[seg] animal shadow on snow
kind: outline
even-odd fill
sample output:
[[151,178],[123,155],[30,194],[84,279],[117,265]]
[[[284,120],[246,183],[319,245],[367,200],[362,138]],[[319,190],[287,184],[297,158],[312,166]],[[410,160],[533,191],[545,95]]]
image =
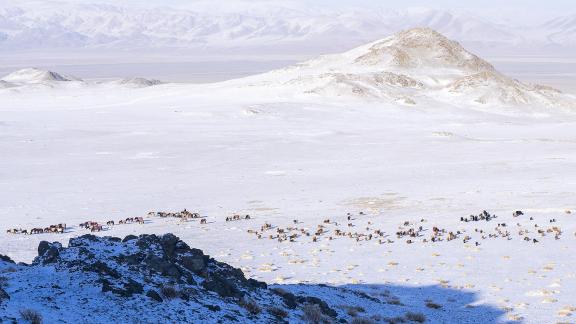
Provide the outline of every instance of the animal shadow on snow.
[[481,323],[485,324],[496,323],[522,323],[518,321],[510,321],[506,319],[506,312],[493,305],[481,304],[476,293],[469,291],[445,288],[437,285],[427,286],[407,286],[375,284],[361,284],[337,286],[298,284],[293,285],[274,285],[270,288],[278,288],[296,295],[305,295],[317,297],[325,301],[333,309],[338,312],[338,317],[350,318],[356,316],[375,320],[375,322],[384,322],[388,319],[405,318],[407,313],[420,313],[424,315],[426,323]]

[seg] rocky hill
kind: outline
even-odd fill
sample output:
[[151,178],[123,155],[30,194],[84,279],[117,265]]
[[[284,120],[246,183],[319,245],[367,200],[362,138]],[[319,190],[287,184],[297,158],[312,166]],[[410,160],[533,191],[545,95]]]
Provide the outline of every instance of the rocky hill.
[[274,71],[248,79],[250,85],[286,88],[296,92],[326,96],[375,98],[412,105],[422,101],[427,102],[436,101],[461,104],[492,105],[530,105],[552,107],[576,107],[574,97],[563,94],[559,91],[546,86],[526,84],[500,73],[488,62],[468,51],[458,43],[429,28],[413,28],[340,54],[326,55],[285,69]]
[[[86,235],[70,239],[67,248],[57,242],[51,243],[44,241],[38,245],[38,255],[32,264],[15,264],[10,258],[0,255],[0,322],[15,322],[23,318],[33,322],[35,317],[41,318],[47,323],[59,322],[72,323],[84,322],[88,317],[92,323],[131,322],[307,322],[347,322],[358,316],[347,307],[359,307],[381,309],[387,304],[387,298],[379,299],[360,292],[323,286],[311,286],[308,293],[302,293],[300,288],[293,287],[294,293],[290,292],[290,288],[269,287],[266,283],[246,278],[241,270],[216,260],[197,249],[192,248],[171,233],[162,236],[150,235],[128,236],[123,239],[112,237],[101,237]],[[341,308],[344,300],[347,308]]]
[[0,254],[0,323],[263,323],[405,323],[442,322],[475,323],[479,320],[488,323],[496,323],[505,312],[488,305],[471,305],[477,298],[474,293],[437,286],[423,286],[409,287],[380,284],[335,286],[316,284],[269,285],[263,282],[247,278],[241,270],[219,261],[188,245],[173,234],[157,235],[144,234],[139,236],[129,235],[123,238],[86,235],[70,239],[66,247],[60,243],[43,241],[38,245],[38,255],[31,264],[17,263]]

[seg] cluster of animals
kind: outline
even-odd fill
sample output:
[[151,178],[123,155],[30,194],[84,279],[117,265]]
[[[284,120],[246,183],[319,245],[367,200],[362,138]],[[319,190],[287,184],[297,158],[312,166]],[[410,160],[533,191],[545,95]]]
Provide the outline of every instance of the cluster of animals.
[[189,221],[191,219],[195,219],[202,218],[200,222],[202,224],[206,224],[206,219],[201,217],[199,213],[191,212],[186,209],[183,210],[179,212],[149,212],[148,215],[150,217],[173,218],[178,218],[180,221],[185,222]]
[[[357,242],[364,241],[374,241],[379,244],[391,244],[400,239],[409,245],[417,242],[426,243],[445,242],[460,240],[464,243],[472,242],[476,246],[481,245],[482,240],[493,239],[501,239],[512,240],[515,232],[522,240],[536,244],[540,242],[541,238],[549,235],[559,240],[563,232],[559,226],[551,226],[547,227],[536,224],[533,217],[529,217],[529,222],[535,222],[527,227],[517,222],[515,231],[510,228],[515,225],[510,225],[505,222],[498,223],[493,229],[474,228],[472,231],[468,228],[460,228],[451,230],[434,226],[426,227],[427,219],[422,219],[415,222],[405,221],[394,231],[388,234],[383,230],[375,227],[371,221],[362,222],[368,225],[361,225],[356,221],[366,214],[361,212],[357,215],[346,214],[346,222],[341,223],[325,218],[322,223],[311,228],[304,226],[298,226],[300,222],[296,220],[289,226],[284,227],[274,226],[267,222],[258,229],[250,229],[246,232],[254,235],[259,239],[267,239],[281,241],[295,242],[301,237],[309,237],[312,242],[317,242],[321,240],[334,240],[340,238],[348,238]],[[480,214],[460,218],[460,222],[491,222],[499,217],[483,210]],[[511,215],[516,218],[524,215],[523,211],[516,211]],[[557,219],[550,219],[549,223],[556,223]]]
[[144,224],[145,222],[143,217],[131,217],[119,220],[117,223],[113,220],[107,221],[105,227],[104,225],[94,221],[87,221],[80,224],[79,223],[79,227],[85,229],[89,230],[92,232],[98,232],[103,231],[108,229],[112,226],[136,223],[140,224]]
[[66,230],[67,229],[66,224],[62,223],[61,224],[53,225],[43,228],[22,229],[20,228],[9,229],[8,228],[7,233],[12,234],[19,234],[30,235],[37,234],[52,233],[63,234]]
[[[129,218],[122,219],[118,221],[110,220],[105,223],[100,223],[96,221],[87,221],[79,224],[79,228],[91,231],[92,232],[98,232],[105,231],[116,225],[135,224],[145,224],[145,221],[143,217],[127,217]],[[67,228],[66,224],[51,225],[45,228],[40,228],[24,229],[18,228],[8,229],[6,233],[13,234],[22,234],[29,235],[33,234],[56,233],[64,233]],[[195,218],[201,218],[199,214],[190,212],[185,209],[183,211],[174,213],[168,212],[152,212],[148,213],[148,216],[169,217],[175,217],[183,220],[187,220]],[[202,218],[200,222],[202,224],[207,224],[206,219]],[[248,214],[246,219],[250,218]]]
[[245,220],[250,220],[251,218],[251,216],[247,214],[248,215],[243,216],[236,214],[235,215],[227,217],[226,218],[226,222],[234,221]]
[[[484,211],[477,215],[471,215],[468,217],[462,217],[461,216],[460,221],[465,222],[473,222],[486,221],[490,221],[498,217],[496,215],[492,215],[485,210]],[[524,214],[520,211],[513,212],[513,216],[516,217]],[[518,215],[516,214],[519,213]]]

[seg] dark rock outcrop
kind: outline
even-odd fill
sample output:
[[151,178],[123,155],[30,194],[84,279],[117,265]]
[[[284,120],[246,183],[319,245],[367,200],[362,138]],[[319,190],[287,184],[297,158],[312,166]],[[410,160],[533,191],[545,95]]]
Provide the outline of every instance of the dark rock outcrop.
[[0,254],[0,261],[4,261],[5,262],[14,264],[15,262],[9,257],[5,255]]
[[154,290],[149,290],[148,292],[147,290],[146,296],[158,302],[163,302],[163,300],[159,293]]
[[[67,284],[75,283],[73,287],[61,288],[62,282],[43,281],[39,284],[41,290],[48,286],[60,291],[55,296],[73,294],[77,291],[94,291],[95,286],[101,293],[101,298],[117,302],[118,298],[126,298],[128,303],[135,305],[149,305],[141,307],[162,307],[157,303],[171,302],[170,308],[179,310],[166,318],[177,320],[192,318],[201,312],[198,307],[214,314],[215,318],[225,318],[229,321],[258,320],[262,322],[272,322],[277,319],[268,312],[254,312],[253,309],[262,309],[279,308],[279,313],[293,312],[292,319],[298,321],[303,307],[307,304],[317,305],[324,315],[335,318],[337,314],[327,303],[316,297],[296,295],[288,292],[268,288],[266,283],[247,278],[241,270],[213,259],[201,250],[192,248],[173,234],[153,235],[130,236],[123,239],[90,235],[71,238],[66,249],[59,243],[42,241],[38,247],[38,255],[30,266],[15,264],[15,268],[24,269],[36,275],[52,271],[65,275]],[[10,300],[8,293],[0,288],[0,304]],[[12,262],[8,257],[1,257],[1,261]],[[254,305],[245,303],[246,300],[255,301]],[[54,296],[46,296],[47,300],[53,300]],[[37,290],[31,289],[32,295]],[[35,280],[27,281],[33,284]],[[246,305],[253,305],[249,309]]]
[[55,263],[58,259],[62,246],[59,242],[50,243],[46,241],[41,241],[38,247],[38,256],[33,263],[39,263],[46,264]]

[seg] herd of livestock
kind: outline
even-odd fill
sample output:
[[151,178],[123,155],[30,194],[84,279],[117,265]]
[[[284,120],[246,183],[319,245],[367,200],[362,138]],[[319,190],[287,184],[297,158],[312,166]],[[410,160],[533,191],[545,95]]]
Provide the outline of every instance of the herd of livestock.
[[[109,230],[115,226],[133,224],[146,224],[144,217],[129,217],[116,221],[112,220],[102,223],[95,221],[86,221],[79,224],[77,228],[93,232],[100,232]],[[47,227],[35,227],[30,229],[20,228],[16,228],[8,229],[6,232],[10,234],[21,234],[25,235],[42,234],[47,234],[51,233],[62,234],[69,232],[71,228],[62,223],[55,225],[50,225]],[[155,217],[166,218],[171,217],[179,219],[181,221],[188,221],[194,219],[200,219],[200,224],[207,224],[207,220],[206,217],[201,217],[199,213],[191,212],[185,209],[179,212],[148,212],[148,218]],[[251,218],[247,214],[246,219]],[[235,215],[233,219],[237,219]]]
[[[408,244],[419,242],[424,243],[459,240],[464,243],[473,242],[477,247],[483,240],[500,238],[507,240],[511,240],[513,236],[519,236],[522,240],[533,243],[537,243],[546,236],[551,236],[558,240],[564,232],[556,223],[557,219],[548,219],[549,225],[535,223],[534,217],[526,217],[522,211],[516,211],[512,213],[513,219],[523,218],[523,222],[508,223],[501,221],[494,227],[488,229],[484,226],[471,229],[469,225],[464,227],[459,226],[453,229],[441,228],[437,226],[427,226],[427,219],[422,219],[415,221],[405,221],[393,231],[389,233],[377,227],[361,212],[355,215],[348,213],[345,218],[339,220],[325,219],[313,229],[294,219],[291,225],[284,227],[274,226],[267,222],[257,230],[249,229],[248,233],[255,235],[259,239],[268,239],[280,241],[294,242],[300,238],[307,238],[314,242],[322,240],[351,239],[357,242],[364,241],[374,241],[379,244],[389,244],[398,241],[404,241]],[[116,221],[110,220],[105,223],[101,223],[94,221],[87,221],[79,224],[78,228],[92,232],[106,231],[118,225],[137,224],[146,224],[144,217],[130,217]],[[198,219],[200,224],[207,224],[207,217],[185,209],[179,212],[149,212],[146,218],[175,218],[182,222],[186,222]],[[67,233],[71,229],[63,223],[41,227],[36,227],[29,229],[15,228],[7,230],[7,233],[28,235],[53,233],[60,234]],[[460,218],[460,224],[468,223],[489,222],[495,221],[499,217],[482,210],[479,214]],[[225,221],[229,222],[252,219],[250,215],[235,215],[226,217]]]
[[250,229],[246,231],[260,239],[267,239],[279,242],[296,242],[302,240],[308,240],[312,242],[329,241],[340,239],[348,239],[358,242],[371,241],[377,244],[391,244],[397,242],[404,242],[408,244],[459,241],[477,246],[481,245],[484,240],[497,239],[512,240],[515,236],[524,241],[536,244],[548,236],[558,241],[564,233],[561,227],[557,225],[557,218],[549,219],[539,223],[532,217],[520,217],[525,214],[521,211],[516,211],[512,214],[514,222],[499,221],[495,226],[477,226],[465,223],[474,223],[479,222],[490,223],[500,217],[483,210],[480,214],[460,218],[461,226],[456,226],[450,229],[427,225],[428,221],[424,218],[416,221],[405,221],[392,231],[388,232],[375,226],[373,222],[364,217],[364,213],[355,214],[347,213],[346,218],[336,219],[325,219],[314,227],[307,226],[295,219],[289,226],[275,226],[267,222],[258,229]]
[[[105,231],[117,225],[134,224],[132,223],[141,224],[145,224],[145,221],[143,217],[131,217],[124,219],[122,219],[116,222],[113,220],[108,221],[104,224],[94,221],[87,221],[80,224],[77,226],[81,229],[88,230],[91,232],[98,232]],[[59,234],[64,234],[70,229],[66,224],[62,223],[61,224],[53,225],[43,228],[39,227],[30,229],[15,228],[9,229],[6,232],[10,234],[21,234],[25,235],[44,234],[54,233]]]

